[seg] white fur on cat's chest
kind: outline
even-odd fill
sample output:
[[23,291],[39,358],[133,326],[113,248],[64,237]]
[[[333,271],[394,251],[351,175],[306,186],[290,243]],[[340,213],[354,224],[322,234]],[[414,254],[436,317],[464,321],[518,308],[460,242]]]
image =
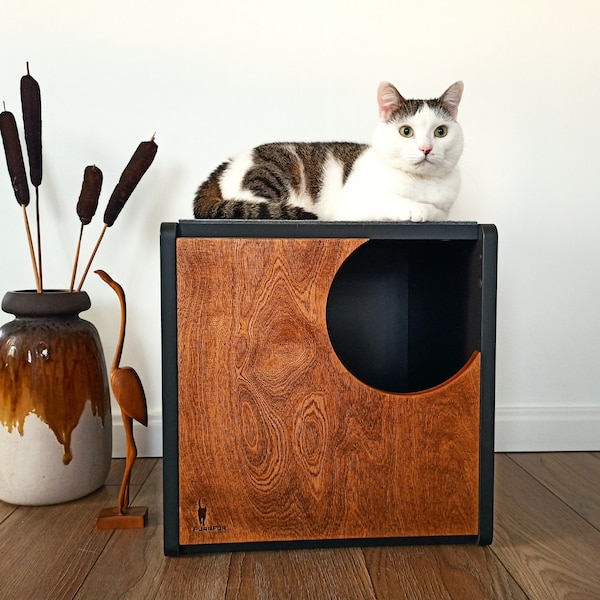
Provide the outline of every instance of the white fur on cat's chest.
[[458,170],[454,169],[442,177],[419,177],[387,166],[378,159],[374,150],[370,147],[357,161],[355,167],[346,182],[342,183],[343,167],[332,158],[329,162],[321,195],[316,206],[308,208],[304,202],[297,204],[315,212],[321,220],[390,220],[409,221],[442,220],[447,217],[447,213],[460,187],[460,178]]

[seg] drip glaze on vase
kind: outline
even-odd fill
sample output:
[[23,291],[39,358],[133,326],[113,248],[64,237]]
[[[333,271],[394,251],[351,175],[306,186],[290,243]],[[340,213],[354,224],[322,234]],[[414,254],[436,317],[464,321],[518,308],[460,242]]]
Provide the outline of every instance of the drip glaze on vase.
[[110,400],[107,372],[99,335],[93,324],[79,317],[79,313],[91,307],[89,296],[84,292],[50,291],[7,292],[2,301],[2,309],[16,318],[0,327],[0,499],[15,504],[37,505],[64,502],[87,495],[103,485],[109,470],[112,451]]

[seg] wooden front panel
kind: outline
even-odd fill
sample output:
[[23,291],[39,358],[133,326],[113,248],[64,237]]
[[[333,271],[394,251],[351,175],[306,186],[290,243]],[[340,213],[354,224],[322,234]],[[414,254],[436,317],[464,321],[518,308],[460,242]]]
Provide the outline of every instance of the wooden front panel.
[[327,293],[334,275],[347,256],[367,240],[349,239],[213,239],[181,238],[177,240],[177,315],[178,321],[180,544],[195,544],[427,536],[478,535],[479,427],[480,362],[478,353],[448,382],[431,390],[411,395],[380,392],[358,381],[338,360],[327,335],[326,316]]

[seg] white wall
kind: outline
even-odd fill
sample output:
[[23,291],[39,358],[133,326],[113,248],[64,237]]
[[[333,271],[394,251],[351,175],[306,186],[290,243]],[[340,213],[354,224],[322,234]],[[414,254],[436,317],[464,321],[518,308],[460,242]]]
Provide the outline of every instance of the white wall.
[[[401,2],[397,0],[306,0],[301,3],[235,0],[217,2],[132,0],[95,3],[71,0],[11,2],[4,5],[0,44],[0,100],[19,115],[19,81],[27,60],[42,88],[44,123],[44,179],[41,187],[46,287],[66,287],[80,223],[74,212],[85,164],[95,163],[105,172],[104,202],[138,142],[156,133],[158,157],[102,245],[94,267],[105,269],[126,288],[130,317],[123,362],[137,369],[145,385],[151,418],[149,430],[137,434],[142,453],[161,454],[160,302],[159,297],[159,223],[190,217],[195,188],[214,166],[230,154],[262,142],[280,140],[367,140],[376,118],[375,92],[379,80],[390,79],[406,96],[435,96],[459,78],[466,86],[460,117],[467,142],[462,161],[464,187],[451,218],[497,223],[500,233],[497,386],[497,449],[600,449],[600,402],[597,379],[600,356],[600,322],[597,316],[600,281],[600,260],[597,150],[600,133],[599,4],[594,0],[571,3],[535,0]],[[33,287],[21,218],[4,167],[0,165],[0,209],[4,257],[0,269],[0,290]],[[118,307],[113,292],[93,274],[85,283],[94,307],[84,315],[99,328],[107,354],[112,355],[118,328]],[[88,252],[99,231],[103,207],[83,238]],[[115,408],[116,455],[123,451],[118,412]]]

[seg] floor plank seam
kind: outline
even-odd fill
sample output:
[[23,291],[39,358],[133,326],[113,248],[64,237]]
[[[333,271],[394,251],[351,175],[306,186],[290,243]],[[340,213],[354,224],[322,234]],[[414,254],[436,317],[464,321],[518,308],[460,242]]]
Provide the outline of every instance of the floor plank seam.
[[600,529],[585,516],[581,514],[578,510],[547,485],[539,478],[525,467],[512,458],[510,454],[505,455],[520,469],[522,470],[538,484],[540,485],[548,492],[557,499],[570,511],[576,515],[594,530],[600,532]]
[[490,548],[496,560],[502,567],[507,574],[509,578],[513,581],[517,588],[519,588],[523,594],[525,600],[534,600],[528,594],[524,588],[519,582],[518,579],[514,576],[510,566],[503,561],[500,555],[495,552],[492,542]]
[[14,505],[9,505],[6,503],[4,503],[8,506],[12,506],[11,507],[4,517],[0,521],[0,528],[4,524],[19,507],[20,506]]
[[109,540],[112,538],[112,533],[107,539],[107,543],[103,546],[101,550],[98,554],[95,561],[91,564],[86,574],[82,579],[76,590],[74,592],[73,596],[73,600],[79,598],[80,591],[84,588],[86,582],[91,575],[99,560],[103,555],[106,550],[107,545]]
[[368,565],[368,562],[364,546],[360,549],[366,571],[368,575],[371,588],[373,594],[373,598],[376,600],[380,600],[376,590],[376,584],[373,578],[373,573],[372,575],[371,570]]

